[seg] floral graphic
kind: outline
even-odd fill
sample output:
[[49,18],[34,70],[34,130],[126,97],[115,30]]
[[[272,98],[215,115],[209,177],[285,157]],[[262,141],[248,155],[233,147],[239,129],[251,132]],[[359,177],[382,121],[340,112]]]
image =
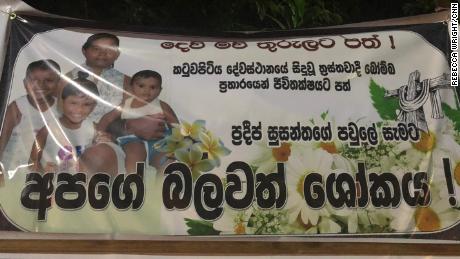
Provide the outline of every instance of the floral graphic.
[[197,120],[191,124],[187,122],[182,120],[180,126],[179,124],[181,134],[185,137],[189,137],[193,139],[194,140],[198,140],[200,135],[200,133],[204,131],[205,121],[201,120]]
[[205,131],[207,132],[202,132],[199,134],[199,138],[200,142],[198,143],[197,144],[201,151],[206,152],[209,159],[215,163],[216,167],[220,167],[220,157],[228,155],[231,151],[225,147],[223,143],[211,132],[209,131]]
[[274,148],[267,147],[267,143],[256,143],[254,152],[256,155],[252,160],[252,165],[257,167],[256,173],[262,172],[265,173],[269,173],[274,171],[278,162],[287,162],[291,154],[291,149],[292,143],[281,143],[279,147],[272,147]]
[[[340,142],[335,138],[327,142],[280,142],[279,147],[270,147],[264,142],[255,142],[250,162],[255,174],[260,173],[268,174],[276,171],[277,163],[284,163],[286,171],[287,202],[283,208],[263,210],[254,205],[244,210],[235,210],[225,205],[222,217],[212,223],[197,220],[192,223],[188,218],[189,233],[229,235],[242,234],[302,234],[300,235],[335,233],[390,233],[433,232],[452,226],[460,219],[459,202],[454,207],[449,200],[453,193],[448,193],[442,158],[450,159],[454,192],[455,197],[460,197],[460,110],[443,103],[436,106],[443,108],[444,118],[427,119],[427,130],[420,130],[420,137],[418,141],[383,141],[380,135],[377,145],[364,144],[352,147],[346,143]],[[383,207],[375,207],[372,203],[364,206],[334,208],[327,202],[320,208],[311,208],[306,202],[304,195],[304,180],[312,172],[321,175],[325,189],[325,180],[329,175],[347,171],[355,177],[359,161],[364,161],[367,175],[379,175],[390,172],[400,184],[404,175],[409,173],[425,172],[427,177],[424,182],[429,188],[429,202],[425,205],[409,206],[403,199],[397,206]],[[369,86],[371,101],[381,120],[374,123],[380,127],[392,125],[398,121],[399,104],[397,98],[388,98],[388,91],[372,79]],[[198,136],[200,143],[196,144],[202,152],[207,153],[206,159],[218,166],[220,157],[229,152],[216,137],[205,130],[203,123],[184,124],[184,131],[190,132],[188,136]],[[199,154],[196,147],[192,149],[196,154],[178,152],[176,156],[194,165],[192,161],[198,161]],[[326,111],[318,118],[306,118],[305,123],[312,126],[317,122],[334,121]],[[360,196],[360,189],[356,188],[356,196]],[[413,192],[415,187],[411,186],[409,191]],[[195,133],[201,130],[200,134]]]
[[197,120],[192,123],[182,120],[180,124],[175,124],[171,130],[171,134],[154,144],[155,149],[159,151],[167,154],[168,158],[182,162],[188,165],[195,180],[202,172],[208,172],[215,168],[220,166],[220,158],[227,155],[232,151],[225,147],[222,141],[210,131],[206,129],[204,120]]
[[289,220],[292,223],[300,219],[300,223],[306,226],[317,226],[320,220],[324,222],[329,220],[328,216],[330,215],[326,207],[318,210],[310,208],[305,202],[304,191],[304,182],[305,176],[311,173],[318,173],[322,175],[328,175],[332,170],[332,157],[325,151],[319,149],[317,150],[302,150],[291,159],[287,164],[287,170],[289,173],[286,177],[289,198],[286,207],[290,211]]
[[191,171],[195,180],[202,172],[208,172],[214,168],[213,162],[209,159],[203,159],[203,153],[200,149],[197,144],[193,144],[190,148],[182,148],[175,151],[175,156],[177,160],[184,163],[188,165]]

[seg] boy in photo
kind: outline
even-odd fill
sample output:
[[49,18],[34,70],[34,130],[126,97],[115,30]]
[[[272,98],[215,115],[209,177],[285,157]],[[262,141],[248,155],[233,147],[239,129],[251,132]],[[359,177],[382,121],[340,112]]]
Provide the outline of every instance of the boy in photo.
[[28,65],[23,83],[27,94],[18,98],[10,103],[7,108],[0,138],[0,160],[3,165],[3,169],[14,172],[16,168],[27,166],[28,162],[28,157],[37,132],[44,126],[46,121],[53,120],[58,113],[56,107],[57,100],[52,96],[57,87],[60,80],[60,66],[54,61],[50,59],[33,61]]
[[78,160],[79,156],[90,146],[97,141],[106,141],[106,139],[96,139],[96,131],[93,122],[87,119],[89,115],[95,108],[99,94],[97,88],[94,83],[86,79],[88,74],[80,71],[78,78],[67,84],[63,89],[61,93],[62,103],[62,114],[58,121],[50,122],[37,133],[36,140],[32,148],[30,155],[30,165],[34,171],[43,172],[82,172]]

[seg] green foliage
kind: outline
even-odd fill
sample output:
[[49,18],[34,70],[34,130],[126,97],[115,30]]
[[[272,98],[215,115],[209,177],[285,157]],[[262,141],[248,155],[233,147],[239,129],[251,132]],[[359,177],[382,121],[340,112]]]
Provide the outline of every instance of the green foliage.
[[343,15],[344,15],[343,11],[338,7],[339,1],[333,1],[323,0],[315,1],[311,0],[307,2],[306,10],[306,14],[304,18],[304,24],[308,25],[308,27],[323,26],[327,26],[340,24],[344,23]]
[[448,104],[444,103],[442,103],[442,108],[446,116],[454,123],[454,127],[457,132],[460,132],[460,110],[458,110],[451,108]]
[[187,218],[185,218],[186,224],[189,228],[187,231],[190,235],[219,235],[220,231],[215,230],[213,227],[212,223],[204,221],[199,220],[195,220]]
[[291,29],[300,27],[303,23],[303,19],[305,11],[306,0],[256,0],[255,2],[259,19],[262,21],[267,18],[273,22],[276,23],[279,28],[284,29]]
[[433,11],[435,9],[436,5],[436,1],[434,0],[413,0],[406,3],[404,4],[402,9],[403,9],[404,14],[408,15],[412,15],[424,13],[429,13]]
[[[322,25],[329,25],[338,24],[342,22],[341,16],[328,8],[334,8],[335,4],[334,1],[320,0],[312,1],[314,0],[255,0],[255,3],[258,16],[261,22],[267,23],[267,21],[273,23],[279,29],[292,29]],[[327,2],[331,5],[329,6],[325,3]]]
[[371,98],[373,102],[373,105],[382,119],[385,120],[396,120],[397,118],[396,111],[399,107],[399,102],[398,98],[394,97],[385,97],[386,92],[385,88],[378,85],[375,81],[371,79],[370,86],[369,84]]
[[166,1],[154,0],[77,0],[71,1],[49,0],[23,0],[39,10],[60,15],[119,24],[130,24],[152,26],[159,28],[171,28],[181,30],[217,31],[238,30],[292,29],[319,26],[325,26],[389,18],[400,17],[408,14],[412,15],[434,11],[436,0],[297,0],[239,0],[227,1],[205,0],[170,0]]

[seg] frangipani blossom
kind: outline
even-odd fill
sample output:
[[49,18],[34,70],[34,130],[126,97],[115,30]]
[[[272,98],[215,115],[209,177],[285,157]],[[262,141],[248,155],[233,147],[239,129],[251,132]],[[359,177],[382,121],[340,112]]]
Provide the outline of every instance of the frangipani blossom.
[[186,148],[179,149],[175,151],[175,156],[177,160],[186,164],[187,164],[191,171],[194,179],[197,179],[199,175],[203,172],[207,172],[213,169],[214,165],[212,161],[208,159],[203,159],[203,153],[198,146],[195,144],[188,149]]
[[186,139],[181,133],[180,128],[176,127],[174,127],[170,136],[168,136],[156,143],[155,142],[155,147],[158,151],[167,153],[169,155],[173,154],[176,150],[184,148],[188,148],[193,143],[191,139]]
[[184,120],[182,120],[180,126],[180,131],[182,135],[186,137],[190,137],[194,140],[199,140],[200,133],[202,133],[205,129],[205,121],[203,120],[197,120],[195,121],[191,124]]
[[228,155],[231,151],[225,147],[220,139],[215,136],[214,134],[209,131],[205,131],[207,132],[201,132],[199,136],[201,143],[197,143],[198,147],[200,148],[202,152],[206,152],[208,156],[208,159],[212,160],[218,168],[220,165],[220,157]]

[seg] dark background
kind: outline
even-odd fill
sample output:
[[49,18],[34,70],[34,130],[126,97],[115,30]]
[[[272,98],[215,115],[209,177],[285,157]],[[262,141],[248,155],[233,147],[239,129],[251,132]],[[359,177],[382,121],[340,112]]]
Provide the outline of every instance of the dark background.
[[75,0],[71,1],[53,0],[24,0],[30,5],[40,10],[59,15],[92,20],[115,23],[122,25],[141,25],[159,28],[189,29],[203,31],[256,30],[291,29],[335,25],[407,16],[434,12],[440,6],[449,7],[449,0],[187,0],[168,0],[164,1],[156,0]]

